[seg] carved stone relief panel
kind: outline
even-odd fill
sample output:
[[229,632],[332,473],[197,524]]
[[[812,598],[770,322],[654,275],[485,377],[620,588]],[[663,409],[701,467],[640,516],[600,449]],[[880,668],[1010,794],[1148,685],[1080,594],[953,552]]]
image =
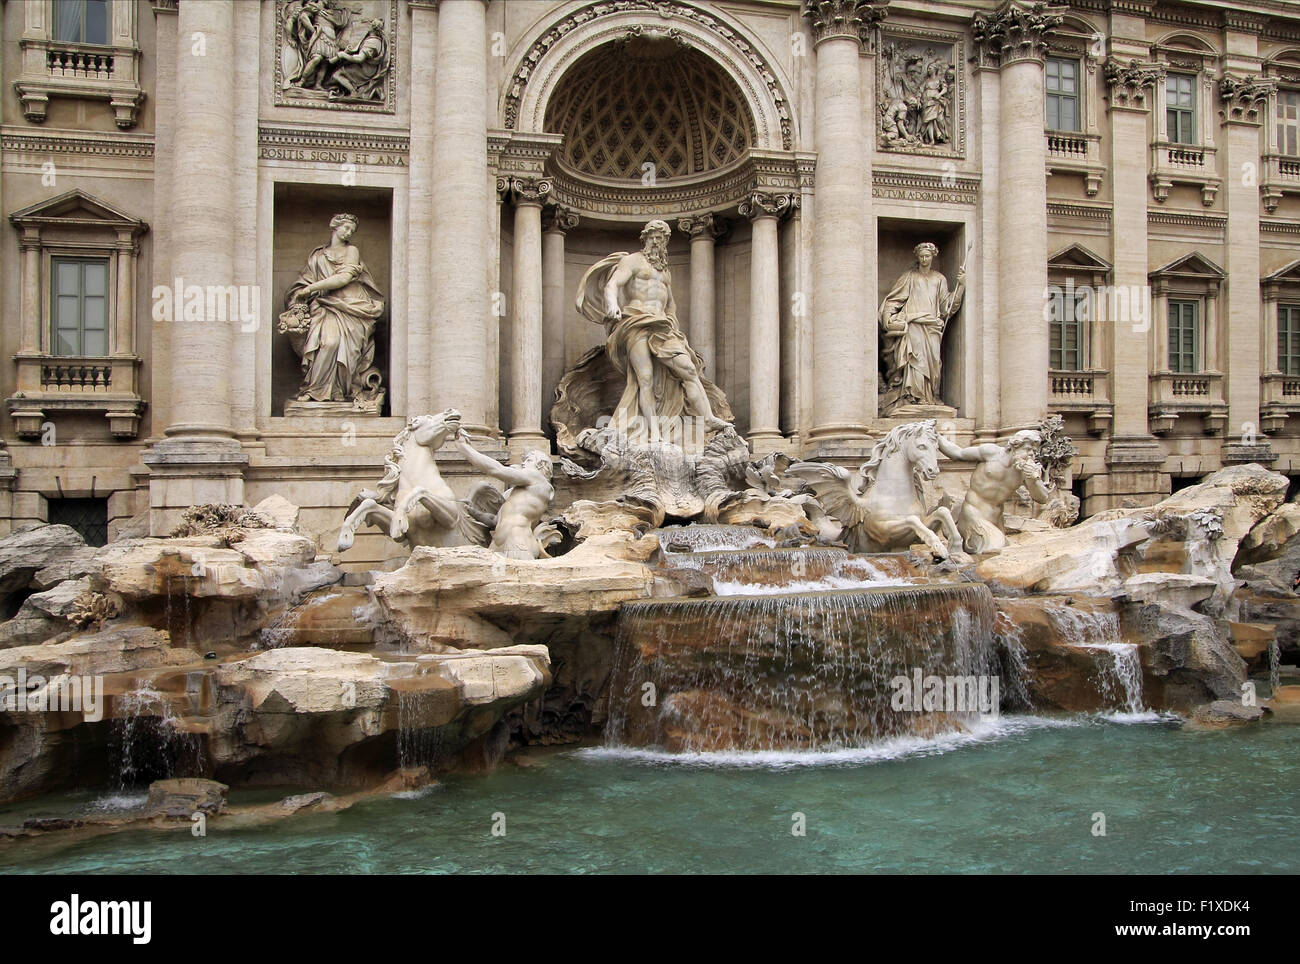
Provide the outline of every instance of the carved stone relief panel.
[[277,105],[390,113],[396,109],[397,0],[277,0],[276,73],[276,101]]
[[957,36],[930,34],[900,30],[882,31],[877,67],[877,129],[879,150],[886,151],[952,157],[963,157],[965,137],[963,62],[963,44]]

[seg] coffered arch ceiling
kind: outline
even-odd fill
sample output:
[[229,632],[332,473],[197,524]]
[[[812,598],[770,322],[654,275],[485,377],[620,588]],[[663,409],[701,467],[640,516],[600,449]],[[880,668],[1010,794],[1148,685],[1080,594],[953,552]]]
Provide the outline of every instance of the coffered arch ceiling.
[[544,130],[565,136],[557,159],[574,173],[614,179],[641,179],[651,164],[656,177],[669,178],[692,177],[728,169],[743,161],[756,140],[754,122],[742,93],[716,62],[699,50],[666,38],[637,37],[601,46],[583,56],[566,71],[546,107]]

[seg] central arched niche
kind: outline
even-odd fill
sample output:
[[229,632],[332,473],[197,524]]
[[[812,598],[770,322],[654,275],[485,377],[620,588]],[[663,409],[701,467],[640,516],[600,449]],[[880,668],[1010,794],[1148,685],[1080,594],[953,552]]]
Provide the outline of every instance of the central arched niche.
[[657,180],[698,178],[742,164],[756,142],[754,122],[746,102],[735,82],[706,54],[675,39],[637,36],[602,45],[581,57],[564,74],[546,106],[544,130],[565,137],[555,160],[572,175],[644,183],[649,173]]

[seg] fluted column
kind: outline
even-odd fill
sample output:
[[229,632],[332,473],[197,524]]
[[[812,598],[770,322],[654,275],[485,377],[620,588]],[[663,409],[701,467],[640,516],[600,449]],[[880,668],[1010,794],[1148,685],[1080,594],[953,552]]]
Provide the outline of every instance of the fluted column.
[[1046,148],[1043,117],[1046,35],[1063,20],[1063,8],[1010,0],[991,14],[977,13],[973,20],[973,35],[983,57],[995,59],[1000,64],[999,145],[999,263],[1000,429],[1005,433],[1036,424],[1048,414],[1049,321],[1043,309],[1047,280]]
[[565,324],[567,304],[565,278],[565,237],[567,232],[578,226],[578,216],[569,208],[558,205],[551,205],[543,209],[542,228],[542,318],[543,344],[542,386],[543,424],[547,421],[556,388],[563,375],[565,366]]
[[498,191],[514,204],[513,279],[511,322],[511,426],[508,446],[516,458],[529,448],[548,448],[542,428],[543,323],[542,206],[551,186],[545,179],[510,176],[498,179]]
[[778,227],[780,218],[796,203],[795,195],[781,195],[768,192],[756,192],[740,205],[740,215],[751,218],[752,232],[750,274],[749,393],[750,406],[749,435],[752,450],[757,455],[780,447],[782,437],[779,426],[780,404],[780,276]]
[[430,387],[431,409],[457,408],[462,414],[464,427],[474,434],[497,435],[492,401],[497,391],[490,325],[496,325],[487,288],[488,227],[486,220],[489,209],[486,100],[486,33],[484,0],[442,0],[439,4],[433,114],[434,145],[432,162],[434,214],[431,242],[432,269]]
[[133,355],[134,349],[134,335],[132,319],[134,312],[134,289],[135,241],[131,231],[123,231],[118,234],[116,249],[116,265],[117,285],[116,298],[118,307],[113,346],[109,347],[113,354],[123,356]]
[[813,440],[864,438],[876,405],[875,304],[864,304],[863,283],[867,273],[864,233],[874,230],[864,171],[870,162],[863,135],[861,73],[861,31],[884,13],[882,8],[856,0],[805,0],[803,15],[811,24],[815,54],[815,108],[814,147],[818,154],[813,225],[814,282],[812,347]]
[[716,241],[725,229],[725,223],[711,212],[678,220],[678,228],[690,237],[690,316],[688,337],[691,347],[704,359],[706,371],[711,371],[715,360],[715,268],[714,249]]

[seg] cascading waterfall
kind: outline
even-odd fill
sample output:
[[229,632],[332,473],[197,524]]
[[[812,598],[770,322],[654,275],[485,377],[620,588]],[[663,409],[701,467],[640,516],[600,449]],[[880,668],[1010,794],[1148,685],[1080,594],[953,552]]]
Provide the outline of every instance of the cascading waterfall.
[[1030,678],[1027,649],[1023,639],[1023,629],[1002,612],[997,612],[993,631],[997,657],[997,670],[1002,686],[1002,697],[1006,704],[1017,709],[1028,710],[1034,708],[1029,688]]
[[441,729],[427,725],[428,713],[433,695],[427,690],[412,688],[397,689],[398,701],[398,721],[397,744],[399,766],[403,768],[426,766],[433,769],[443,743]]
[[163,694],[145,683],[119,697],[110,740],[110,759],[114,761],[118,790],[123,791],[160,779],[203,773],[203,749],[201,740],[193,734],[181,732],[169,701]]
[[1045,609],[1057,630],[1068,645],[1092,652],[1097,666],[1096,683],[1103,698],[1123,712],[1138,713],[1143,712],[1142,670],[1137,644],[1123,642],[1118,614],[1052,606]]
[[1270,697],[1277,695],[1280,684],[1280,645],[1275,637],[1268,644]]
[[825,750],[862,746],[890,736],[955,728],[976,717],[977,713],[921,713],[892,706],[896,679],[915,677],[973,678],[989,675],[995,660],[992,641],[993,603],[987,587],[976,584],[943,584],[853,590],[722,596],[628,603],[620,611],[607,740],[615,746],[661,746],[674,751],[802,749]]
[[885,572],[886,565],[897,573],[902,567],[894,557],[884,556],[879,564],[862,557],[852,557],[842,548],[814,547],[813,548],[726,550],[672,553],[664,560],[667,568],[684,568],[702,571],[713,578],[715,594],[721,596],[771,594],[910,585],[915,580]]
[[686,526],[665,526],[658,530],[660,543],[668,553],[699,552],[714,550],[739,550],[774,546],[774,541],[760,530],[747,526],[694,524]]

